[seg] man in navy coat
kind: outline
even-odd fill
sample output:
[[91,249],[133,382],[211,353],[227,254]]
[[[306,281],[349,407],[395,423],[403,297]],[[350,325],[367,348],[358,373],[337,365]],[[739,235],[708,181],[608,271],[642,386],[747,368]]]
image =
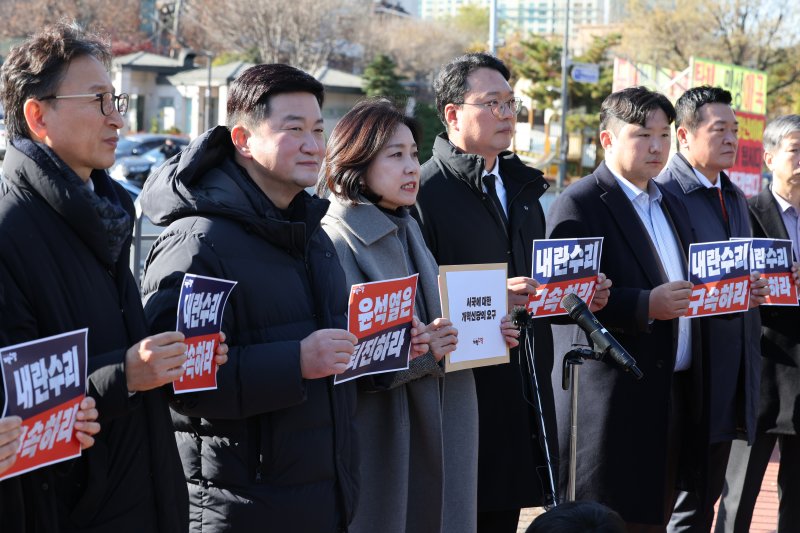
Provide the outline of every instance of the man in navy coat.
[[[760,376],[760,320],[757,307],[769,293],[766,280],[755,273],[751,276],[750,311],[698,318],[700,332],[693,383],[693,388],[701,394],[695,412],[700,414],[699,432],[694,435],[703,451],[692,477],[678,498],[669,527],[670,532],[709,532],[714,514],[713,504],[721,493],[731,442],[739,435],[746,435],[749,443],[754,439]],[[731,94],[723,89],[703,86],[690,89],[679,98],[676,104],[676,131],[679,152],[673,156],[657,179],[658,183],[681,200],[688,213],[688,218],[698,243],[751,237],[752,233],[744,194],[729,178],[724,171],[734,165],[738,143],[738,123],[731,105]]]
[[[677,199],[657,186],[653,180],[667,162],[675,110],[667,98],[640,86],[612,93],[602,104],[600,119],[600,139],[606,158],[597,170],[566,189],[553,206],[548,217],[547,238],[604,237],[602,267],[610,279],[614,280],[607,306],[596,314],[598,319],[632,355],[645,375],[639,382],[610,363],[590,361],[581,367],[578,405],[577,500],[596,500],[614,509],[624,518],[629,532],[663,532],[674,501],[676,471],[687,420],[688,371],[693,363],[691,323],[686,316],[692,285],[687,280],[685,247],[691,239],[690,229],[683,224],[687,216]],[[556,398],[562,463],[561,481],[565,484],[567,433],[569,429],[569,393],[560,393]],[[574,326],[554,326],[554,339],[565,345],[555,353],[566,353],[572,344],[586,344],[586,337]],[[562,381],[558,369],[553,374],[554,383]]]

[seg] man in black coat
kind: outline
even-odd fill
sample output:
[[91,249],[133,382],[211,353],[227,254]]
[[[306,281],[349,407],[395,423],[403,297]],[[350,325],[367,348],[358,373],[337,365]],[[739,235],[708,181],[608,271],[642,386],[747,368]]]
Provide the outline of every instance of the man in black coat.
[[2,67],[2,94],[10,143],[3,164],[3,184],[0,196],[0,340],[4,343],[18,343],[88,327],[88,394],[96,398],[102,430],[95,438],[95,444],[79,458],[0,483],[0,522],[4,531],[51,532],[62,531],[137,533],[145,531],[185,531],[187,526],[187,497],[163,386],[182,376],[186,349],[181,332],[169,331],[148,337],[138,289],[128,266],[135,207],[124,189],[112,181],[103,169],[110,168],[127,104],[127,95],[116,95],[107,72],[111,57],[107,45],[73,25],[50,26],[13,50]]
[[357,338],[345,330],[348,290],[333,244],[319,226],[329,202],[309,195],[303,189],[315,184],[324,153],[322,105],[324,87],[310,75],[287,65],[257,65],[243,72],[232,85],[228,102],[228,125],[209,130],[147,179],[142,195],[143,212],[157,224],[168,225],[148,256],[143,284],[146,314],[153,330],[175,321],[178,294],[184,272],[236,281],[222,323],[231,340],[230,362],[218,371],[218,390],[176,396],[172,404],[177,439],[189,488],[191,531],[263,531],[310,533],[333,533],[345,530],[353,517],[357,493],[356,436],[354,432],[355,386],[351,381],[334,387],[333,376],[346,370]]
[[[750,311],[697,318],[700,333],[695,341],[699,343],[692,386],[695,392],[695,412],[699,414],[699,430],[695,437],[704,451],[698,455],[699,461],[692,479],[686,479],[685,491],[680,492],[669,526],[671,532],[710,531],[714,513],[713,507],[722,490],[731,441],[742,433],[750,443],[754,439],[760,375],[760,320],[757,307],[769,292],[766,280],[753,273],[751,277]],[[679,98],[676,104],[676,130],[679,152],[673,156],[656,181],[679,199],[685,207],[694,233],[694,242],[726,241],[735,237],[749,238],[752,234],[744,193],[730,181],[724,170],[733,166],[736,157],[738,128],[729,93],[722,89],[704,86],[690,89]]]
[[[720,503],[716,533],[745,533],[749,531],[754,508],[764,474],[777,440],[780,448],[778,533],[800,532],[800,395],[800,310],[795,306],[762,306],[760,310],[762,326],[761,347],[762,363],[759,413],[755,440],[751,446],[739,439],[733,442],[726,477],[726,486]],[[764,131],[764,160],[773,175],[771,187],[748,200],[753,236],[792,240],[795,261],[800,253],[800,224],[797,217],[800,212],[800,115],[786,115],[773,120]]]
[[[541,172],[527,166],[514,154],[505,150],[511,142],[519,104],[508,83],[509,71],[501,61],[486,54],[468,54],[452,61],[441,70],[434,85],[439,116],[448,131],[435,139],[432,158],[422,166],[420,190],[415,211],[427,244],[440,265],[508,262],[510,306],[524,306],[536,283],[530,278],[532,241],[544,237],[545,226],[544,215],[538,200],[548,186]],[[496,533],[517,530],[520,508],[544,505],[550,486],[544,454],[539,442],[532,405],[529,370],[524,362],[520,363],[519,350],[512,350],[510,364],[474,369],[479,414],[478,531]],[[550,379],[553,361],[552,340],[549,321],[540,319],[534,322],[535,360],[551,453],[555,452],[555,417]],[[598,307],[607,297],[607,282],[603,284],[596,301]]]
[[[691,239],[691,230],[685,223],[686,213],[676,198],[660,189],[653,180],[667,161],[670,144],[670,127],[676,112],[666,97],[640,86],[613,93],[603,101],[600,114],[600,139],[606,158],[596,171],[568,187],[555,202],[548,216],[548,238],[604,237],[602,268],[614,282],[607,306],[596,316],[636,361],[645,376],[639,381],[610,362],[587,362],[580,367],[578,411],[576,500],[597,500],[621,514],[629,532],[663,532],[671,513],[682,437],[689,431],[687,374],[693,362],[691,322],[686,316],[692,284],[687,280],[685,248]],[[563,490],[566,483],[570,425],[570,393],[556,394]],[[554,326],[558,354],[570,350],[570,339],[585,345],[587,337],[575,326]],[[562,372],[556,371],[552,381],[560,385]]]

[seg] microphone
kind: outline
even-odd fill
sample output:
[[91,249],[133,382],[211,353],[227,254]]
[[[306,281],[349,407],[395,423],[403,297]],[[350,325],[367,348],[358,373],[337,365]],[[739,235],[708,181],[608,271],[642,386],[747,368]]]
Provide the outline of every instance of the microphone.
[[631,356],[601,324],[589,309],[584,301],[575,294],[571,293],[564,296],[561,301],[561,305],[582,330],[588,334],[598,352],[610,355],[611,359],[625,371],[631,371],[637,380],[642,378],[643,374],[637,366],[635,359]]

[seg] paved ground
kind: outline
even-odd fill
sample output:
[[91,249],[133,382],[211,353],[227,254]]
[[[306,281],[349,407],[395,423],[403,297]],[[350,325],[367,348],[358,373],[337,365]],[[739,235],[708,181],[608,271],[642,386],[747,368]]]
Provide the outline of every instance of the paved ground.
[[[776,447],[764,478],[751,525],[750,533],[775,533],[777,525],[778,498],[777,493],[777,476],[779,455]],[[518,528],[518,533],[524,533],[526,528],[537,516],[543,512],[543,508],[530,508],[522,511]]]

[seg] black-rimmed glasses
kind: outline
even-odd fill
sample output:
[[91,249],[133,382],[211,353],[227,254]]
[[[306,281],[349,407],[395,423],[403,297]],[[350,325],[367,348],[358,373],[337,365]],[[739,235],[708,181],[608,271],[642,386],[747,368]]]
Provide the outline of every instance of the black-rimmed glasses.
[[515,117],[518,114],[522,107],[522,98],[512,98],[508,100],[501,102],[497,100],[493,100],[483,103],[471,102],[462,102],[457,105],[470,105],[479,106],[490,109],[493,114],[498,118],[503,118],[504,114],[510,110]]
[[115,109],[119,112],[121,116],[125,115],[128,109],[129,97],[128,93],[123,93],[116,95],[111,92],[105,92],[101,93],[94,93],[67,95],[52,95],[39,98],[40,101],[55,99],[90,98],[96,98],[100,103],[100,107],[101,113],[105,116],[111,115]]

